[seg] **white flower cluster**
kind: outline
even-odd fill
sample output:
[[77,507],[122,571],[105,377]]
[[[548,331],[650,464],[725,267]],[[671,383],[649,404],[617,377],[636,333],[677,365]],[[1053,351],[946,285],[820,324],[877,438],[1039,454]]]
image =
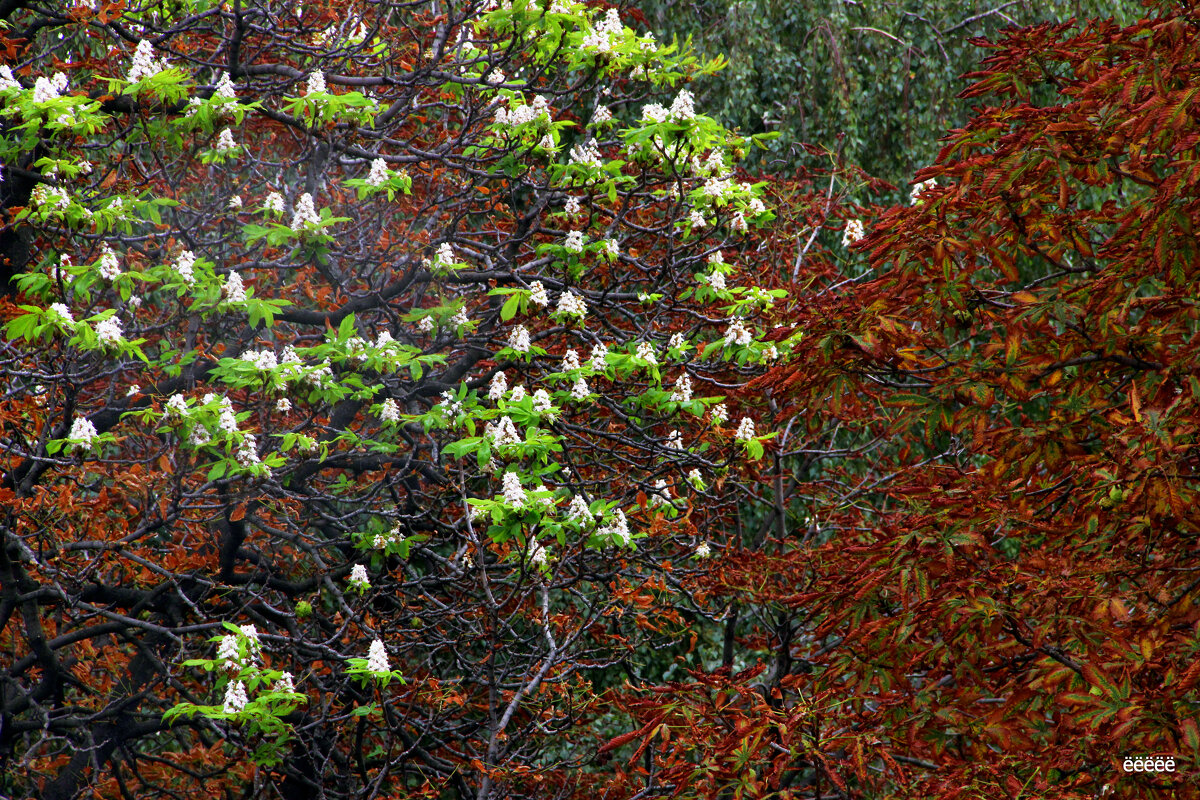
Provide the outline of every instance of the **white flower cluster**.
[[644,361],[651,365],[658,364],[653,344],[648,341],[638,343],[635,354],[636,358]]
[[650,103],[643,106],[641,121],[651,123],[661,123],[666,121],[670,114],[667,108],[657,103]]
[[242,353],[241,360],[254,365],[257,369],[265,371],[274,369],[278,366],[277,358],[274,352],[270,350],[255,351],[252,350]]
[[530,286],[530,301],[539,307],[546,307],[549,303],[549,299],[545,287],[541,281],[533,281]]
[[502,416],[494,423],[488,423],[485,427],[484,435],[492,440],[496,447],[514,444],[521,444],[522,440],[511,418],[507,416]]
[[686,88],[682,88],[672,103],[670,110],[670,116],[673,122],[685,122],[695,117],[694,102],[693,96]]
[[590,393],[590,389],[586,381],[583,377],[579,377],[572,386],[571,393],[571,397],[577,401],[581,401],[587,398]]
[[602,156],[595,140],[588,140],[585,144],[573,146],[570,152],[570,163],[598,167],[602,166]]
[[746,346],[752,341],[752,335],[751,331],[747,329],[741,319],[736,319],[731,322],[724,337],[724,345],[727,347],[733,345]]
[[369,174],[366,179],[366,183],[370,186],[375,187],[379,187],[389,180],[390,174],[386,163],[383,158],[376,158],[371,163]]
[[686,373],[682,373],[677,380],[675,384],[675,388],[670,398],[670,402],[687,402],[691,400],[693,391],[692,383],[690,378]]
[[360,564],[355,564],[352,568],[348,581],[351,587],[364,591],[370,587],[370,581],[368,575],[364,566]]
[[284,212],[284,197],[278,192],[271,191],[266,197],[263,204],[263,209],[275,215],[282,215]]
[[366,667],[369,671],[376,672],[390,672],[390,667],[386,650],[381,640],[375,638],[369,648]]
[[67,90],[68,84],[65,74],[60,72],[55,74],[52,78],[38,77],[35,81],[34,90],[32,99],[34,103],[41,104],[59,98],[62,92]]
[[22,88],[8,65],[0,65],[0,91],[14,90],[19,90]]
[[212,97],[214,100],[222,104],[236,103],[237,96],[235,87],[229,74],[222,72],[216,84]]
[[133,59],[131,67],[127,75],[127,81],[134,83],[152,77],[167,68],[165,61],[157,61],[153,55],[153,45],[147,40],[139,40]]
[[445,415],[452,418],[456,417],[462,413],[464,409],[463,404],[456,399],[452,391],[448,390],[443,393],[441,402],[439,404],[442,408]]
[[521,484],[519,476],[515,472],[507,471],[503,474],[502,483],[502,493],[505,504],[517,508],[523,507],[527,501],[527,496]]
[[66,189],[48,184],[38,183],[31,192],[30,199],[32,206],[56,209],[65,209],[70,203],[70,198]]
[[585,526],[590,526],[595,523],[595,519],[589,508],[588,504],[582,496],[578,495],[574,495],[568,507],[567,520],[576,522]]
[[735,438],[742,441],[748,441],[755,438],[755,430],[753,421],[748,417],[743,417],[739,424],[735,434]]
[[585,35],[581,43],[584,49],[594,51],[598,53],[609,53],[613,49],[614,39],[618,39],[622,36],[623,28],[618,11],[614,8],[609,8],[604,18],[596,23],[593,29]]
[[611,121],[613,117],[611,110],[606,106],[602,105],[598,105],[595,109],[590,124],[593,125],[600,125]]
[[122,273],[117,255],[109,246],[107,243],[101,244],[101,255],[98,262],[98,269],[101,276],[107,280],[113,280]]
[[549,119],[551,110],[547,99],[542,95],[536,95],[531,103],[525,104],[519,96],[515,96],[508,99],[507,108],[501,104],[494,113],[494,122],[499,125],[504,125],[515,127],[538,121],[543,117]]
[[227,686],[222,709],[225,714],[237,714],[244,710],[248,703],[247,691],[244,682],[240,681],[230,681]]
[[327,88],[324,73],[320,70],[316,70],[308,75],[306,86],[304,92],[305,96],[327,92]]
[[582,320],[587,315],[587,304],[583,297],[570,290],[564,292],[560,295],[555,314],[565,316],[573,316]]
[[529,331],[522,325],[517,325],[510,333],[508,340],[508,346],[518,352],[525,353],[529,352],[531,345]]
[[863,222],[857,218],[847,221],[842,240],[842,246],[846,247],[864,238],[865,233]]
[[726,405],[723,403],[719,403],[713,407],[710,413],[714,424],[720,425],[728,420],[728,413]]
[[539,388],[534,393],[532,397],[532,406],[535,411],[546,416],[551,419],[555,417],[555,412],[552,401],[548,392],[544,389]]
[[111,345],[119,344],[123,339],[123,332],[121,322],[115,316],[111,316],[95,324],[95,329],[97,336],[101,342]]
[[400,543],[402,537],[398,521],[386,534],[376,534],[373,539],[372,543],[373,549],[385,549],[388,545]]
[[922,194],[928,190],[937,186],[936,179],[931,179],[915,184],[911,190],[910,197],[911,204],[915,205],[919,200]]
[[291,227],[293,231],[302,231],[309,225],[319,224],[320,217],[316,210],[311,194],[306,192],[299,197],[295,206]]
[[565,352],[560,367],[560,372],[569,372],[580,369],[580,362],[578,353],[575,349],[568,348]]
[[76,417],[73,421],[71,428],[68,434],[68,439],[75,440],[72,445],[72,449],[88,450],[92,448],[94,439],[98,436],[98,432],[91,421],[84,417]]
[[49,311],[58,317],[63,323],[73,323],[74,321],[69,308],[64,303],[54,303],[49,307]]
[[245,434],[239,447],[236,457],[239,464],[244,468],[251,468],[261,463],[260,459],[257,452],[257,444],[256,437],[252,434]]
[[381,404],[379,415],[383,422],[395,424],[401,421],[400,409],[393,398],[386,398]]
[[492,377],[490,382],[488,395],[489,399],[495,401],[500,399],[508,389],[507,380],[505,373],[498,371]]
[[220,132],[216,146],[216,150],[223,153],[235,150],[238,146],[233,137],[232,131],[227,127]]
[[564,206],[564,213],[572,216],[579,213],[581,210],[581,198],[576,196],[568,196],[565,201]]
[[176,271],[184,281],[187,286],[193,286],[195,281],[194,268],[196,257],[192,251],[188,250],[183,250],[177,256],[174,267]]
[[630,533],[626,517],[621,509],[616,509],[608,524],[599,529],[598,533],[602,535],[608,535],[612,537],[623,545],[628,545],[631,539]]
[[593,370],[602,371],[606,369],[607,363],[608,347],[602,342],[597,342],[593,347],[590,358],[590,365]]
[[238,303],[244,302],[247,298],[243,282],[241,276],[236,272],[231,272],[226,276],[223,288],[223,295],[227,302]]
[[539,566],[546,566],[549,556],[547,550],[535,541],[530,541],[529,559],[532,564]]

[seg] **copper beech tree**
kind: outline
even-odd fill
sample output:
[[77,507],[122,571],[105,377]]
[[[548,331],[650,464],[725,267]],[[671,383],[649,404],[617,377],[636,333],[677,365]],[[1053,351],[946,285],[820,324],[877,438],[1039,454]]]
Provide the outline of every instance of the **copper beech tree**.
[[699,571],[734,517],[745,464],[762,457],[771,435],[764,405],[737,391],[794,345],[777,330],[779,287],[743,267],[774,214],[734,167],[751,142],[725,130],[695,107],[686,83],[709,66],[649,35],[633,14],[571,2],[277,2],[262,0],[79,3],[61,8],[20,1],[0,4],[6,65],[0,68],[6,294],[0,413],[0,795],[23,797],[551,797],[585,793],[611,773],[591,760],[606,737],[628,726],[602,693],[685,632],[680,576]]
[[[759,540],[728,548],[710,570],[684,581],[700,601],[727,614],[725,664],[625,697],[636,723],[606,746],[624,758],[626,797],[650,787],[676,798],[1195,798],[1200,739],[1200,493],[1198,485],[1200,213],[1200,15],[1180,4],[1162,3],[1130,28],[1103,21],[1012,30],[990,48],[966,96],[979,106],[969,125],[949,133],[937,163],[918,174],[911,207],[880,210],[854,257],[812,250],[790,302],[805,335],[789,360],[749,387],[773,394],[783,426],[760,498],[777,506]],[[1158,755],[1156,771],[1125,764]]]

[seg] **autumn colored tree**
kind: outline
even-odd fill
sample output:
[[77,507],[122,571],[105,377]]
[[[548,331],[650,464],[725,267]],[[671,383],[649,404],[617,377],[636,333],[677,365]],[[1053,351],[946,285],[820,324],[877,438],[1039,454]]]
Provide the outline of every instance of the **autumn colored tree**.
[[777,325],[781,278],[751,272],[771,210],[733,170],[752,142],[724,129],[694,105],[686,83],[711,66],[626,24],[619,9],[569,2],[276,2],[272,0],[160,0],[48,6],[0,2],[6,65],[0,68],[6,290],[0,379],[0,794],[19,797],[562,797],[588,794],[613,774],[592,756],[626,721],[605,694],[631,673],[646,679],[688,641],[681,576],[700,571],[749,490],[742,464],[761,457],[772,433],[748,384],[795,344]]
[[[1197,430],[1200,423],[1200,320],[1197,312],[1200,143],[1200,14],[1184,4],[1159,3],[1136,23],[1047,24],[1004,33],[965,93],[980,108],[970,123],[948,135],[936,164],[918,174],[911,207],[870,210],[867,239],[846,253],[812,248],[789,300],[804,338],[790,359],[750,386],[778,403],[778,472],[759,492],[765,507],[778,506],[757,540],[735,537],[709,571],[685,583],[725,626],[725,662],[696,669],[684,680],[628,692],[625,703],[637,721],[607,746],[623,763],[626,796],[932,798],[1195,798],[1200,754],[1200,542]],[[1172,756],[1174,772],[1125,771],[1125,757]]]

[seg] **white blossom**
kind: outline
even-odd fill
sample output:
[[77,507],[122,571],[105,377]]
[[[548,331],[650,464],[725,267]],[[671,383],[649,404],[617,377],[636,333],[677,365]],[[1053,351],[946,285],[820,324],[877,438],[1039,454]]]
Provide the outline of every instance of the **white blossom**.
[[531,345],[529,333],[523,325],[517,325],[510,333],[508,340],[508,346],[514,350],[521,353],[529,352]]
[[673,120],[677,122],[683,122],[693,119],[695,115],[694,106],[694,100],[692,94],[684,87],[678,94],[672,104],[670,111],[670,115]]
[[457,400],[453,392],[449,390],[442,393],[442,399],[439,405],[443,408],[443,413],[450,417],[457,417],[463,410],[463,404]]
[[275,215],[282,215],[284,212],[284,197],[278,192],[272,191],[265,198],[263,206],[264,210]]
[[642,108],[642,121],[646,122],[655,123],[665,122],[669,115],[669,111],[659,103],[649,103]]
[[73,421],[71,428],[68,434],[68,438],[77,441],[72,445],[72,449],[76,449],[90,450],[93,445],[93,441],[98,435],[96,429],[91,421],[84,417],[76,417]]
[[245,468],[250,468],[261,463],[260,459],[257,452],[257,446],[256,437],[252,434],[245,434],[239,447],[236,457],[239,465]]
[[194,269],[196,258],[193,252],[189,250],[184,250],[179,253],[176,259],[174,267],[176,271],[188,286],[194,285],[195,276]]
[[508,389],[506,374],[500,370],[493,375],[489,384],[489,390],[488,395],[489,399],[495,401],[500,399]]
[[573,230],[568,233],[564,241],[564,246],[567,251],[577,253],[582,252],[584,245],[584,238],[582,232]]
[[677,380],[675,384],[675,388],[670,398],[670,402],[687,402],[691,400],[693,391],[691,379],[686,373],[682,373]]
[[712,289],[720,291],[726,289],[726,281],[724,273],[716,270],[706,276],[702,275],[698,277],[699,282],[707,283]]
[[937,186],[936,179],[930,179],[920,182],[913,186],[910,195],[910,200],[913,205],[918,203],[922,194],[928,190]]
[[738,232],[744,232],[748,229],[748,225],[742,212],[738,211],[733,216],[731,219],[730,224],[731,229]]
[[668,342],[668,350],[674,350],[681,349],[686,347],[686,342],[682,332],[677,332],[672,334]]
[[687,475],[688,481],[698,490],[703,490],[705,487],[701,472],[698,468],[693,468]]
[[274,352],[270,350],[255,351],[251,350],[243,353],[241,357],[242,361],[252,364],[259,370],[268,371],[277,368],[277,358]]
[[639,359],[644,361],[651,365],[658,364],[653,344],[647,341],[643,341],[637,345],[635,356]]
[[507,416],[502,416],[494,423],[489,423],[485,428],[485,436],[490,437],[496,447],[512,444],[518,444],[522,441],[511,418]]
[[272,686],[272,692],[285,693],[291,694],[296,692],[292,673],[285,670]]
[[509,399],[510,403],[518,403],[523,400],[526,394],[525,386],[518,384],[512,388]]
[[436,323],[432,315],[428,315],[419,319],[417,323],[418,330],[424,333],[430,333],[435,329]]
[[291,401],[287,398],[281,398],[276,401],[275,407],[278,412],[285,413],[289,412],[292,407]]
[[689,218],[691,225],[695,229],[702,229],[708,226],[708,222],[703,213],[698,210],[693,209],[690,213]]
[[536,541],[530,541],[529,559],[531,563],[540,566],[545,566],[548,560],[548,551]]
[[454,326],[459,327],[469,324],[470,320],[467,314],[465,307],[460,307],[449,319],[449,323]]
[[608,254],[614,259],[619,256],[619,243],[614,239],[610,238],[603,240],[603,245]]
[[294,231],[301,231],[308,225],[320,224],[320,217],[315,208],[314,202],[311,194],[306,192],[300,195],[296,203],[290,228]]
[[217,660],[223,660],[225,670],[241,669],[241,657],[238,637],[234,634],[227,634],[221,638],[217,654]]
[[748,345],[752,340],[753,336],[750,330],[748,330],[742,320],[736,318],[730,324],[724,337],[724,342],[725,346],[737,345],[742,346]]
[[184,416],[187,412],[187,407],[186,400],[182,394],[176,393],[170,397],[165,406],[167,415]]
[[579,377],[572,386],[571,393],[572,398],[578,401],[586,399],[591,392],[586,381],[583,377]]
[[243,206],[243,201],[240,195],[234,195],[230,196],[228,203],[228,208],[235,211],[240,210]]
[[237,148],[237,145],[233,137],[232,131],[227,126],[219,133],[216,149],[221,152],[227,152]]
[[567,520],[577,522],[582,525],[589,526],[593,525],[595,521],[587,503],[581,495],[574,495],[568,507]]
[[306,86],[304,92],[305,96],[326,92],[327,89],[324,75],[321,70],[316,70],[308,75]]
[[708,542],[702,542],[697,545],[694,552],[696,557],[703,559],[711,557],[711,549]]
[[518,508],[523,507],[527,501],[527,496],[521,484],[519,476],[514,472],[508,471],[504,473],[502,481],[502,492],[504,501],[507,505]]
[[166,66],[162,62],[156,61],[153,55],[153,45],[147,39],[139,40],[133,59],[131,67],[127,75],[127,81],[135,83],[158,74]]
[[585,317],[587,313],[587,305],[583,297],[570,290],[563,292],[560,296],[556,309],[556,314],[560,315],[577,317],[581,319]]
[[34,103],[41,104],[56,99],[60,96],[59,90],[52,80],[42,77],[38,77],[35,81],[34,91],[32,99]]
[[229,74],[222,72],[220,77],[217,82],[212,97],[223,101],[235,101],[237,96],[235,87]]
[[400,422],[400,411],[398,406],[392,398],[387,398],[382,402],[379,416],[382,421],[390,423],[396,423]]
[[580,368],[579,356],[577,351],[569,348],[565,352],[560,367],[560,372],[571,372]]
[[235,682],[231,681],[227,686],[223,704],[223,711],[227,714],[237,714],[244,710],[248,703],[248,698],[245,685],[241,680]]
[[667,483],[665,479],[658,479],[654,483],[651,491],[648,496],[648,502],[651,507],[655,507],[670,503],[671,499],[670,491],[667,487]]
[[440,266],[447,267],[455,263],[457,260],[450,242],[442,242],[439,246],[435,258],[435,263]]
[[101,244],[101,255],[98,262],[98,270],[102,278],[112,281],[122,273],[117,255],[107,243]]
[[49,307],[49,311],[60,319],[63,323],[73,323],[74,321],[69,308],[64,303],[54,303]]
[[114,316],[111,316],[96,323],[95,328],[97,336],[101,342],[113,345],[120,343],[123,338],[123,333],[122,326],[119,319]]
[[666,449],[679,451],[683,449],[682,437],[678,430],[672,430],[668,436],[665,445]]
[[544,389],[539,388],[534,393],[532,397],[532,406],[535,411],[553,418],[554,414],[553,409],[553,405],[549,393]]
[[8,65],[0,65],[0,91],[12,90],[13,89],[19,90],[21,87]]
[[255,624],[244,624],[238,627],[242,634],[247,639],[247,648],[249,656],[253,659],[261,656],[262,646]]
[[599,53],[607,53],[612,50],[614,37],[620,37],[623,32],[623,26],[620,21],[619,12],[614,8],[609,8],[605,17],[596,24],[594,29],[585,34],[581,43],[582,47],[587,50],[593,50]]
[[595,167],[601,166],[602,160],[602,156],[599,150],[598,146],[594,140],[590,140],[582,145],[577,144],[571,148],[569,160],[571,164],[578,164]]
[[754,422],[748,417],[743,417],[738,426],[735,436],[738,440],[744,441],[748,441],[755,438]]
[[590,365],[593,370],[600,371],[606,369],[607,363],[608,347],[602,342],[597,342],[593,347],[590,358]]
[[545,288],[541,281],[535,281],[531,283],[530,297],[530,301],[540,307],[546,307],[549,303],[549,299]]
[[358,564],[354,564],[352,568],[348,581],[351,586],[358,589],[364,590],[370,587],[370,581],[364,565]]
[[383,158],[376,158],[371,162],[370,171],[366,179],[366,183],[373,187],[379,187],[389,180],[390,174],[386,163]]
[[382,641],[377,638],[372,643],[369,648],[366,669],[372,672],[390,672],[387,653]]
[[243,282],[239,273],[235,272],[231,272],[226,275],[223,287],[223,295],[228,302],[235,303],[245,302],[246,298],[246,294]]
[[862,221],[858,219],[848,220],[843,236],[842,242],[844,248],[862,239],[865,235],[864,228]]
[[139,384],[134,383],[129,386],[126,392],[126,397],[131,397],[141,392],[141,388]]
[[719,403],[712,407],[710,414],[714,423],[719,425],[724,423],[728,418],[728,414],[726,406],[724,403]]
[[630,541],[630,533],[625,515],[621,509],[615,509],[609,523],[601,529],[598,533],[610,535],[617,541],[624,545],[628,545]]
[[612,120],[613,116],[610,109],[606,106],[602,105],[598,105],[593,114],[590,125],[598,125],[606,123]]
[[773,344],[769,344],[762,352],[762,357],[764,361],[773,361],[777,359],[779,355],[777,347]]
[[581,198],[574,196],[567,196],[564,207],[564,212],[569,215],[575,215],[581,211]]

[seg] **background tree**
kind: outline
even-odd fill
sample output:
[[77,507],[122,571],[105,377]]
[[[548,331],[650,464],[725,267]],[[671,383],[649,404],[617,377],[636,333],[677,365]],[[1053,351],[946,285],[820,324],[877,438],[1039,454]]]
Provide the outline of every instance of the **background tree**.
[[1001,3],[981,0],[924,0],[853,2],[838,0],[649,0],[639,4],[649,24],[664,37],[691,38],[699,54],[727,59],[726,68],[698,82],[696,91],[703,104],[728,125],[749,133],[771,131],[780,133],[767,150],[753,155],[756,170],[789,172],[813,165],[800,144],[818,145],[884,180],[903,186],[936,156],[945,130],[963,125],[972,115],[971,103],[958,97],[968,84],[961,76],[976,69],[983,54],[971,39],[996,37],[1003,28],[1076,18],[1113,17],[1128,24],[1139,17],[1142,3],[1131,0],[1019,0]]
[[[758,546],[732,547],[690,586],[715,609],[740,609],[727,625],[725,666],[692,671],[690,679],[628,696],[637,722],[610,746],[636,748],[645,761],[629,762],[629,793],[652,784],[679,797],[1190,797],[1200,752],[1197,646],[1197,384],[1196,245],[1196,12],[1166,3],[1137,24],[1041,25],[1004,35],[966,96],[988,106],[951,136],[908,207],[884,210],[865,243],[846,256],[813,248],[805,257],[812,281],[792,297],[804,338],[791,360],[749,388],[773,393],[792,441],[778,483],[779,527]],[[1120,758],[1173,754],[1174,775],[1123,774]],[[843,264],[867,258],[866,272]]]
[[750,144],[696,110],[685,82],[711,67],[624,25],[618,11],[569,3],[307,3],[183,0],[140,4],[2,5],[8,66],[0,70],[6,210],[14,294],[4,302],[0,598],[0,792],[12,796],[516,797],[585,793],[610,774],[588,760],[619,719],[601,692],[686,635],[679,578],[704,563],[710,534],[734,524],[742,462],[761,456],[769,429],[731,394],[790,348],[787,336],[763,340],[782,290],[758,286],[741,261],[773,214],[731,169]]

